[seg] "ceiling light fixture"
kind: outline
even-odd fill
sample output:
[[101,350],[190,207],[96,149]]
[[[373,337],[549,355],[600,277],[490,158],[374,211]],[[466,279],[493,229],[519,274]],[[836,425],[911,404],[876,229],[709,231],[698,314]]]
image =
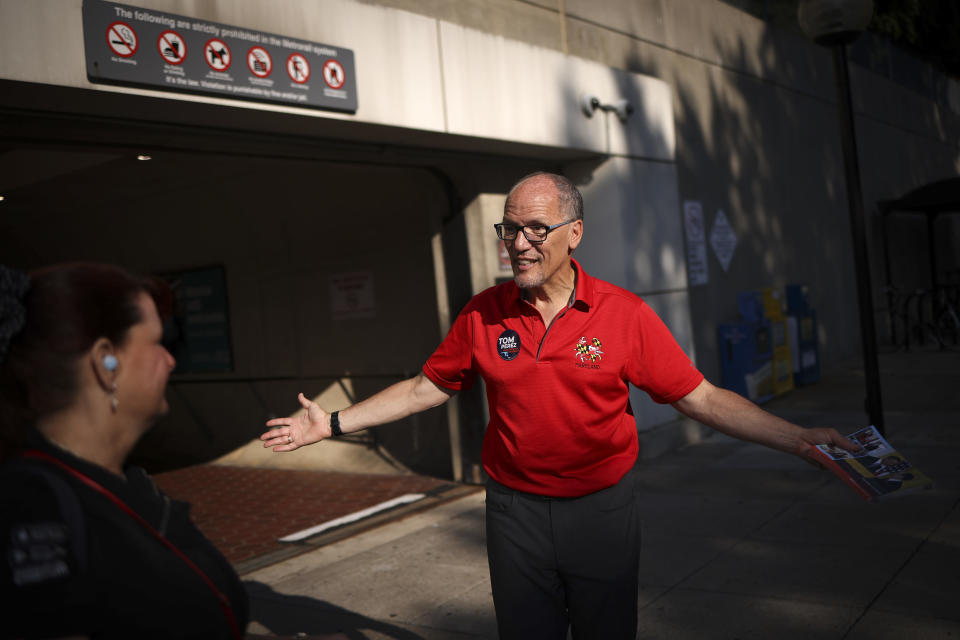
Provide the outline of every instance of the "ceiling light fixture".
[[144,154],[141,154],[137,155],[136,159],[140,161],[148,161],[152,159],[153,158],[149,155]]

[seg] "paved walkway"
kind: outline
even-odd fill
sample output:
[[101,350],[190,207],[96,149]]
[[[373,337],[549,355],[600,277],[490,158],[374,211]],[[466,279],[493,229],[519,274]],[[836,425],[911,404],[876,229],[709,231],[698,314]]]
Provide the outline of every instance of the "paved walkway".
[[[960,352],[916,352],[881,355],[888,440],[938,483],[934,490],[878,504],[866,504],[837,479],[794,458],[718,435],[643,465],[644,515],[639,637],[671,639],[958,639],[960,630]],[[252,598],[250,637],[317,637],[339,631],[347,638],[448,640],[497,638],[484,550],[483,492],[476,492],[451,500],[434,499],[436,506],[400,517],[387,516],[380,525],[283,560],[269,554],[240,567]],[[829,372],[819,384],[797,390],[766,405],[772,412],[810,426],[833,425],[848,433],[864,425],[862,374],[851,367]],[[234,491],[243,481],[227,475],[225,493],[242,493],[244,501],[270,503],[277,492],[289,494],[285,472],[261,494]],[[181,496],[195,502],[198,523],[219,542],[213,531],[224,514],[214,498],[207,507],[187,491]],[[401,475],[383,496],[405,493],[417,480],[443,494],[444,482]],[[314,509],[313,502],[332,502],[338,490],[324,491],[320,476],[320,488],[293,511]],[[284,536],[302,526],[285,520],[268,526]],[[340,492],[372,482],[372,478],[347,478]],[[223,481],[214,474],[205,483]],[[172,489],[164,476],[160,485]]]

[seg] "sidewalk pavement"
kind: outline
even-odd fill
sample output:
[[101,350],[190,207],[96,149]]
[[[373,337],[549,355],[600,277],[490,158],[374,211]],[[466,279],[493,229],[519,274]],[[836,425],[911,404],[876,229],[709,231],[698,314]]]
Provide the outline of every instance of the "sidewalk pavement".
[[[866,504],[838,479],[791,456],[718,435],[642,465],[643,539],[638,637],[672,639],[960,639],[960,352],[915,351],[880,354],[887,436],[894,446],[936,482],[936,489],[877,504]],[[496,633],[484,544],[483,492],[415,476],[396,476],[381,496],[369,495],[368,502],[415,490],[434,492],[418,510],[389,512],[377,522],[323,535],[295,548],[279,543],[265,551],[239,553],[233,557],[251,594],[252,616],[247,637],[316,637],[341,631],[348,638],[415,640],[493,639]],[[765,405],[773,413],[807,426],[835,426],[844,434],[865,426],[863,376],[856,363],[825,373],[820,383],[798,389]],[[329,473],[305,480],[321,485],[291,511],[264,515],[270,530],[291,533],[320,513],[310,511],[372,484],[372,477],[347,477],[342,484],[324,489]],[[296,494],[284,479],[257,493],[261,480],[242,484],[241,475],[218,477],[219,469],[207,481],[260,506],[281,503],[277,496]],[[195,503],[195,520],[210,534],[225,516],[215,502],[169,491]],[[306,516],[296,524],[284,518],[293,512]],[[221,529],[224,541],[238,524]],[[166,491],[174,487],[161,475],[160,484]]]
[[385,518],[366,519],[361,523],[300,544],[282,543],[278,539],[408,494],[424,494],[427,498],[402,510],[393,510],[383,515],[392,516],[431,506],[449,495],[462,495],[466,488],[445,480],[411,474],[393,475],[314,471],[214,465],[209,463],[155,475],[156,484],[171,497],[190,502],[193,521],[241,573],[302,552],[381,522]]

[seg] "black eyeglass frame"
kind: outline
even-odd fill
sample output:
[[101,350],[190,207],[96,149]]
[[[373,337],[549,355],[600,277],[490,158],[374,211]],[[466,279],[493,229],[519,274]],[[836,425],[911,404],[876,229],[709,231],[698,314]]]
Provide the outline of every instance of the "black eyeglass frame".
[[[543,238],[536,236],[532,238],[527,231],[527,227],[542,227],[542,225],[515,225],[507,223],[499,223],[493,224],[499,239],[507,241],[515,240],[518,234],[522,232],[527,241],[533,244],[539,244],[545,242],[550,232],[558,228],[576,221],[579,218],[575,218],[549,226],[544,227]],[[504,237],[504,226],[516,227],[516,233],[510,237]]]

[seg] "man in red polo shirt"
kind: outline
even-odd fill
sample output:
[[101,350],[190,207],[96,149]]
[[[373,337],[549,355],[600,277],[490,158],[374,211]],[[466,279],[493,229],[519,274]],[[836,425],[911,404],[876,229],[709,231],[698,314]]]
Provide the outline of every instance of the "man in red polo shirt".
[[486,386],[490,417],[483,444],[482,459],[487,476],[487,549],[500,638],[564,640],[570,627],[575,639],[633,639],[636,633],[640,536],[636,486],[637,430],[629,399],[629,384],[646,391],[656,402],[672,404],[679,412],[730,435],[807,458],[811,444],[834,444],[854,451],[857,447],[833,429],[804,429],[773,416],[737,394],[712,386],[696,369],[652,310],[636,295],[588,275],[572,257],[583,236],[583,200],[574,185],[562,176],[538,172],[523,179],[508,193],[502,222],[495,229],[507,247],[515,279],[477,294],[463,309],[447,336],[416,377],[400,382],[349,408],[329,415],[300,393],[301,417],[273,419],[266,424],[275,428],[261,436],[265,446],[284,452],[334,436],[386,423],[438,405],[482,376]]

